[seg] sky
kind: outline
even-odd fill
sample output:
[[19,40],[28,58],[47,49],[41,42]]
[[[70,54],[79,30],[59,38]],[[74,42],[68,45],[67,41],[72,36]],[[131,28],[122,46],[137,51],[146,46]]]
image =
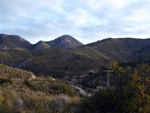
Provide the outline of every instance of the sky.
[[39,40],[48,41],[52,40],[60,36],[68,34],[85,44],[99,40],[111,37],[116,38],[121,37],[150,38],[150,0],[0,0],[0,34],[6,34],[19,35],[32,43],[38,42]]

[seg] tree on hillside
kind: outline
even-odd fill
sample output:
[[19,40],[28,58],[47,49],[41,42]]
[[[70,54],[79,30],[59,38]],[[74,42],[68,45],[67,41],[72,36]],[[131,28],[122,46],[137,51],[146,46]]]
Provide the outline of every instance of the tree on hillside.
[[148,65],[142,64],[144,65],[138,65],[136,68],[132,69],[129,67],[124,68],[119,66],[117,63],[118,62],[109,63],[111,64],[111,67],[114,72],[115,83],[116,89],[114,89],[120,93],[120,97],[122,94],[122,110],[128,113],[132,112],[132,113],[136,112],[137,113],[145,113],[150,112],[150,77],[150,66]]
[[100,91],[95,95],[91,97],[86,97],[88,98],[82,101],[80,112],[85,113],[92,113],[94,110],[94,113],[150,113],[150,66],[148,65],[136,65],[138,66],[134,68],[128,67],[123,67],[119,66],[117,62],[111,62],[110,65],[113,71],[113,75],[110,75],[113,77],[114,85],[115,86],[114,89],[108,88],[104,89],[100,89]]

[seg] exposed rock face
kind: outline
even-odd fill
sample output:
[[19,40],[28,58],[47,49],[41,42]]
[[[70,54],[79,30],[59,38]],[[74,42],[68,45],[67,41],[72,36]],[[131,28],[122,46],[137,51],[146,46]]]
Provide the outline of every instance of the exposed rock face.
[[36,76],[32,73],[30,78],[28,79],[31,80],[32,80],[36,78]]
[[79,47],[83,45],[82,43],[72,37],[68,35],[64,35],[60,37],[59,37],[56,39],[52,41],[47,42],[47,44],[53,47],[59,48],[62,49],[69,49]]

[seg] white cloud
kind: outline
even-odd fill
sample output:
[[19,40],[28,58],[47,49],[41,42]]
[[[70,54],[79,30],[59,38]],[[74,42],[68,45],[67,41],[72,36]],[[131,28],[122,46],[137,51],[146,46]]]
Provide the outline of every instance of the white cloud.
[[39,40],[50,40],[64,34],[69,34],[80,40],[85,43],[96,41],[104,38],[111,37],[122,37],[128,36],[145,37],[149,37],[150,34],[149,30],[150,26],[150,18],[149,14],[150,6],[150,0],[87,0],[29,0],[0,0],[0,33],[16,34],[20,35],[33,43],[37,42]]

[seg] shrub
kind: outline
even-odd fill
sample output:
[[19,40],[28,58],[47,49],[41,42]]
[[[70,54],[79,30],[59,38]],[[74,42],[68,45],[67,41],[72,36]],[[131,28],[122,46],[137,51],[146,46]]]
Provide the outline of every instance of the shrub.
[[126,67],[121,67],[115,62],[111,64],[111,66],[114,72],[112,76],[114,77],[114,86],[113,88],[99,89],[101,90],[94,95],[95,96],[85,98],[82,102],[81,105],[81,106],[78,112],[85,113],[92,113],[94,110],[94,113],[150,113],[150,70],[150,66],[146,65],[138,65],[138,66],[134,68]]
[[24,82],[24,84],[33,90],[38,90],[37,86],[36,86],[30,82],[30,81],[26,79]]
[[0,84],[9,83],[13,83],[13,81],[9,79],[5,78],[0,78]]

